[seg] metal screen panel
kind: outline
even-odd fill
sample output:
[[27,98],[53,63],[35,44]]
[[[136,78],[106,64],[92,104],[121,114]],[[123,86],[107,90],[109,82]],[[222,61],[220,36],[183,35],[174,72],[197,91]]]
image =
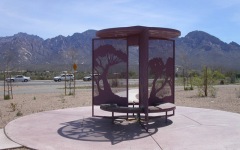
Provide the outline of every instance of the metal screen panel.
[[127,41],[122,39],[94,39],[93,42],[93,74],[95,74],[93,77],[93,105],[107,104],[117,104],[121,106],[128,106],[128,96],[127,92],[128,88],[127,81],[127,72],[128,60],[127,45]]
[[155,39],[153,40],[149,40],[149,51],[148,72],[148,76],[149,82],[148,80],[149,86],[149,105],[155,105],[158,103],[165,102],[169,102],[174,103],[174,41],[170,40],[165,40]]

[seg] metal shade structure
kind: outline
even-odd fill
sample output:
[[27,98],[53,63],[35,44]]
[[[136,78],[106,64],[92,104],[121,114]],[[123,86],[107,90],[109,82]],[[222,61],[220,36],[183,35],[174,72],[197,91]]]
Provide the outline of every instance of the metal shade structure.
[[181,34],[180,31],[173,29],[166,28],[152,27],[136,26],[132,26],[134,27],[127,27],[113,28],[105,29],[101,30],[96,33],[96,36],[102,38],[123,38],[127,37],[134,36],[141,34],[145,29],[148,34],[148,37],[151,38],[171,39],[178,37]]
[[137,48],[139,59],[138,63],[139,85],[139,102],[138,102],[140,109],[143,107],[146,121],[148,120],[148,109],[144,109],[157,104],[158,103],[167,102],[174,103],[174,80],[175,44],[174,38],[180,36],[181,32],[174,29],[153,27],[135,26],[130,27],[125,27],[104,29],[97,32],[95,36],[99,37],[92,40],[92,48],[93,52],[92,57],[92,69],[93,74],[97,74],[93,78],[92,83],[93,87],[92,98],[92,112],[94,117],[94,106],[104,104],[115,104],[128,107],[132,102],[129,98],[129,71],[130,73],[129,65],[130,53],[133,46]]

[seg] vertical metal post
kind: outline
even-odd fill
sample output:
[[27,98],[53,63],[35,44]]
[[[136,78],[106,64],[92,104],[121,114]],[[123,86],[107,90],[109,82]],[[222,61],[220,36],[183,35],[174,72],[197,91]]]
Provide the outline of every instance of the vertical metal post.
[[5,84],[6,80],[5,82],[6,79],[5,72],[4,70],[4,97],[5,99],[5,94],[6,86],[5,88],[6,85]]
[[168,115],[166,110],[165,117],[165,123],[167,123],[167,121]]
[[172,86],[174,87],[171,87],[173,91],[172,94],[173,92],[173,103],[175,103],[175,40],[172,40],[173,44],[173,62],[174,62],[172,67],[173,67],[174,72],[173,73],[173,85]]
[[10,81],[8,85],[8,94],[10,97],[10,93],[12,85],[11,74],[8,73],[8,78],[9,76]]
[[[10,86],[11,90],[10,89],[11,94],[11,98],[13,99],[12,86],[12,80],[10,80]],[[11,79],[11,73],[10,75],[10,79]],[[8,94],[9,95],[10,97],[10,94]]]
[[94,72],[94,44],[95,40],[93,38],[92,41],[92,116],[94,116],[94,74],[93,76]]
[[127,93],[126,94],[128,101],[129,104],[129,39],[128,38],[126,39],[127,41],[126,47],[127,45],[126,49],[127,47],[127,62],[126,75],[127,73],[126,78],[127,78],[126,81],[127,79],[126,84],[126,91]]
[[145,122],[147,130],[148,128],[148,54],[149,38],[149,34],[147,29],[143,29],[139,36],[139,84],[140,82],[139,89],[139,97],[140,107],[144,108],[145,118]]
[[76,71],[74,69],[74,98],[75,96],[75,87],[76,89],[75,85],[76,86],[75,76],[76,74],[75,73]]
[[185,91],[185,82],[186,82],[184,68],[183,71],[183,79],[184,89]]
[[208,68],[206,66],[205,70],[204,75],[205,73],[204,78],[204,80],[205,84],[204,82],[205,90],[205,95],[207,98],[208,94],[207,90],[208,86],[208,78],[207,80],[208,77],[207,72]]
[[66,94],[66,87],[67,89],[66,84],[66,71],[65,74],[65,96]]

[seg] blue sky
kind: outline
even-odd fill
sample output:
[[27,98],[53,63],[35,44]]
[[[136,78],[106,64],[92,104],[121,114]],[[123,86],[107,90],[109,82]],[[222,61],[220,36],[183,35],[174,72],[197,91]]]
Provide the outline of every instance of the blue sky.
[[228,43],[234,41],[240,44],[240,0],[1,0],[0,3],[0,37],[11,36],[19,32],[37,35],[45,39],[54,37],[60,35],[67,36],[77,32],[81,33],[89,29],[101,30],[106,28],[132,26],[139,25],[143,26],[171,28],[180,30],[183,36],[192,31],[198,30],[208,32],[208,33],[217,37],[223,41]]

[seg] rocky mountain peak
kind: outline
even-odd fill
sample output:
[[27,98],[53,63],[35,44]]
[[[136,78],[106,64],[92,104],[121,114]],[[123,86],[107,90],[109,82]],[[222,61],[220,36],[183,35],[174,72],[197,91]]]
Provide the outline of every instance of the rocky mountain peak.
[[189,33],[185,36],[185,42],[189,43],[189,44],[191,43],[193,48],[197,48],[199,44],[200,45],[215,45],[213,44],[221,45],[226,44],[214,36],[211,35],[205,32],[201,31],[193,31]]
[[[26,33],[19,33],[12,36],[4,37],[0,37],[0,67],[3,68],[6,66],[6,62],[9,62],[13,67],[17,67],[23,69],[35,69],[42,70],[40,69],[48,70],[57,69],[61,70],[64,69],[63,66],[67,66],[67,64],[76,63],[83,65],[90,70],[91,66],[92,46],[92,39],[96,37],[96,30],[88,30],[82,33],[75,33],[71,36],[67,36],[67,37],[60,35],[56,37],[44,40],[36,35],[30,35]],[[188,62],[195,68],[200,68],[203,64],[213,66],[219,66],[227,68],[236,69],[240,69],[238,65],[240,63],[239,59],[240,55],[240,45],[234,42],[228,44],[222,41],[216,37],[202,31],[195,31],[188,33],[185,37],[177,38],[176,41],[176,65],[182,65],[182,55],[184,54],[185,59],[188,59]],[[138,60],[137,57],[138,56],[137,51],[132,51],[129,55],[132,62],[136,62],[133,60]]]
[[229,43],[229,45],[233,46],[240,47],[240,45],[237,43],[232,41],[232,42]]
[[88,29],[90,30],[86,30],[86,31],[82,33],[82,35],[87,36],[95,37],[96,35],[96,30]]
[[40,37],[36,35],[31,35],[26,33],[20,32],[18,33],[13,35],[12,38],[16,38],[25,39],[32,40],[30,39],[42,40],[42,41],[44,40]]

